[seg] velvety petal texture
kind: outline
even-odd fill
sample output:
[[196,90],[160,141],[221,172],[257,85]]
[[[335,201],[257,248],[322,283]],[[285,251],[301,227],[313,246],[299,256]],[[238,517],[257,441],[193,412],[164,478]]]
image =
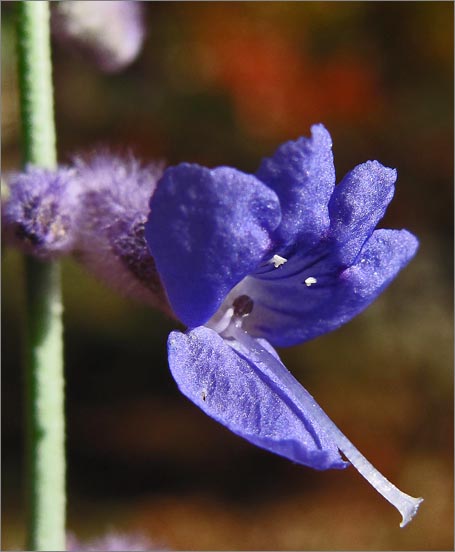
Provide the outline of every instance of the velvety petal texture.
[[[236,344],[237,351],[215,332],[205,327],[199,327],[185,334],[174,332],[169,335],[168,348],[170,369],[181,391],[207,414],[238,435],[263,448],[315,469],[342,468],[347,465],[341,458],[336,445],[319,423],[316,415],[302,408],[294,398],[292,393],[280,378],[270,374],[266,354],[263,360],[252,361],[240,345]],[[272,348],[268,345],[268,352],[278,358]],[[288,375],[293,379],[287,370],[281,365]]]
[[282,253],[298,241],[304,242],[308,246],[315,244],[329,227],[328,203],[335,184],[335,173],[332,150],[332,141],[330,135],[323,125],[313,125],[311,129],[312,137],[308,138],[302,137],[295,141],[289,141],[280,146],[272,157],[263,160],[257,172],[256,176],[276,192],[279,198],[282,212],[282,221],[275,234]]
[[269,256],[272,245],[271,234],[281,221],[280,205],[276,194],[255,177],[230,168],[223,167],[211,170],[196,165],[182,164],[166,170],[150,203],[150,215],[146,225],[146,238],[174,311],[187,326],[193,327],[203,324],[215,313],[231,289]]
[[378,223],[383,217],[387,207],[394,195],[394,185],[397,175],[396,170],[385,167],[376,161],[369,161],[356,167],[346,175],[340,183],[335,188],[329,204],[329,210],[331,222],[330,233],[338,245],[337,255],[344,266],[349,266],[357,256],[363,244],[370,236]]

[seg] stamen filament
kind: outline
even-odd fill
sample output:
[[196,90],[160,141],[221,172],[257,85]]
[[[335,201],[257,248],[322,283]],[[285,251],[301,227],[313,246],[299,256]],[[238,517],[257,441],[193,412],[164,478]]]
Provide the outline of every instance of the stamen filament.
[[417,512],[419,506],[423,499],[411,497],[401,491],[389,481],[366,459],[340,430],[303,386],[294,378],[284,365],[241,328],[241,319],[233,318],[232,322],[224,333],[224,337],[233,337],[248,353],[248,358],[254,361],[256,365],[267,379],[278,380],[285,384],[296,403],[307,411],[313,411],[317,416],[319,422],[333,437],[334,441],[339,449],[363,477],[391,504],[399,511],[402,517],[401,528],[410,522]]
[[230,325],[233,318],[234,313],[234,309],[230,306],[220,317],[215,314],[205,325],[210,328],[216,332],[220,334],[224,332]]

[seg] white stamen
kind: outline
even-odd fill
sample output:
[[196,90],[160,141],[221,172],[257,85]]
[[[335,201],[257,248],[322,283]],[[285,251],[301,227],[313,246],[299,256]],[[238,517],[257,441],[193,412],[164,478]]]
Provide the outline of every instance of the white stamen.
[[292,375],[285,366],[265,349],[254,339],[244,331],[234,317],[233,322],[227,329],[226,333],[242,345],[248,353],[248,357],[252,360],[267,379],[275,380],[277,377],[286,387],[290,395],[297,405],[304,411],[313,411],[319,423],[327,434],[331,435],[339,449],[363,477],[388,501],[399,511],[402,517],[400,527],[404,527],[415,515],[423,499],[412,497],[402,492],[382,475],[354,446],[329,417],[306,390]]
[[234,309],[230,306],[219,319],[215,316],[208,322],[205,325],[219,334],[223,333],[227,329],[231,323],[234,313]]
[[307,287],[309,287],[314,284],[317,283],[317,279],[314,277],[309,277],[305,279],[304,283],[305,283]]
[[287,259],[279,255],[274,255],[270,261],[269,262],[273,264],[276,269],[287,262]]

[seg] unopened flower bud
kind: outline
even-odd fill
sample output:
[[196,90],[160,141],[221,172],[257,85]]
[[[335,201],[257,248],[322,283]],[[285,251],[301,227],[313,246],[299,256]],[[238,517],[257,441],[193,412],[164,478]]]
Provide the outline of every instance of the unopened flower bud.
[[78,192],[73,177],[74,170],[66,169],[59,169],[54,171],[28,166],[24,172],[10,175],[8,179],[9,194],[6,200],[2,202],[2,223],[3,235],[7,243],[14,245],[23,251],[44,259],[54,258],[69,252],[72,248],[76,238],[74,226],[78,200]]
[[100,537],[96,538],[86,542],[79,541],[73,534],[69,534],[67,538],[67,550],[70,552],[99,551],[108,552],[131,551],[140,551],[165,550],[161,547],[157,548],[149,539],[144,536],[136,534],[123,534],[112,532]]
[[143,19],[143,7],[140,2],[119,0],[113,1],[89,1],[74,0],[53,3],[52,22],[53,32],[57,39],[71,47],[95,62],[103,71],[110,72],[119,71],[134,61],[141,49],[145,34]]
[[149,202],[162,171],[158,165],[151,165],[143,167],[132,157],[123,159],[104,153],[85,160],[79,158],[75,160],[74,167],[79,189],[83,190],[80,207],[78,211],[78,238],[74,255],[94,274],[124,294],[169,312],[170,310],[158,273],[144,237],[144,228],[149,210]]
[[3,235],[7,243],[41,259],[55,258],[64,254],[71,254],[96,276],[123,294],[172,314],[153,259],[149,251],[144,235],[150,200],[162,171],[159,165],[142,166],[133,157],[121,158],[103,152],[85,159],[76,158],[71,168],[60,168],[54,171],[29,167],[22,173],[14,174],[8,178],[8,196],[2,205],[2,223]]

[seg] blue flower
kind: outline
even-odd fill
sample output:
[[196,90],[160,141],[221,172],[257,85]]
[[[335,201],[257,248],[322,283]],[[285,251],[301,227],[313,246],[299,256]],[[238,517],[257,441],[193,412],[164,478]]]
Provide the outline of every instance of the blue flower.
[[205,412],[237,434],[259,446],[315,469],[342,468],[346,466],[340,451],[379,492],[401,512],[404,525],[414,516],[421,501],[401,492],[381,475],[355,448],[282,364],[273,346],[287,346],[303,342],[341,326],[367,307],[385,288],[414,255],[418,246],[417,239],[406,230],[375,229],[393,196],[396,171],[372,160],[357,166],[336,187],[331,137],[322,125],[312,126],[312,137],[284,143],[272,157],[263,160],[255,176],[227,167],[209,169],[193,164],[180,164],[165,171],[150,202],[150,214],[146,223],[145,236],[173,311],[189,328],[188,333],[171,332],[168,343],[170,369],[181,391]]
[[371,303],[415,254],[419,242],[406,230],[375,229],[393,195],[396,172],[373,160],[358,166],[336,186],[330,137],[323,125],[312,127],[312,138],[285,143],[251,175],[224,166],[213,170],[185,163],[164,171],[157,165],[142,166],[132,158],[123,159],[104,154],[75,159],[73,166],[47,171],[31,167],[9,179],[10,194],[2,207],[2,225],[7,241],[42,259],[72,254],[98,276],[125,293],[176,315],[189,329],[187,333],[171,332],[168,343],[170,369],[181,391],[210,416],[254,444],[314,469],[343,468],[348,465],[339,452],[403,515],[403,527],[416,512],[421,501],[402,493],[374,468],[333,423],[315,401],[283,365],[273,347],[301,343],[343,325]]

